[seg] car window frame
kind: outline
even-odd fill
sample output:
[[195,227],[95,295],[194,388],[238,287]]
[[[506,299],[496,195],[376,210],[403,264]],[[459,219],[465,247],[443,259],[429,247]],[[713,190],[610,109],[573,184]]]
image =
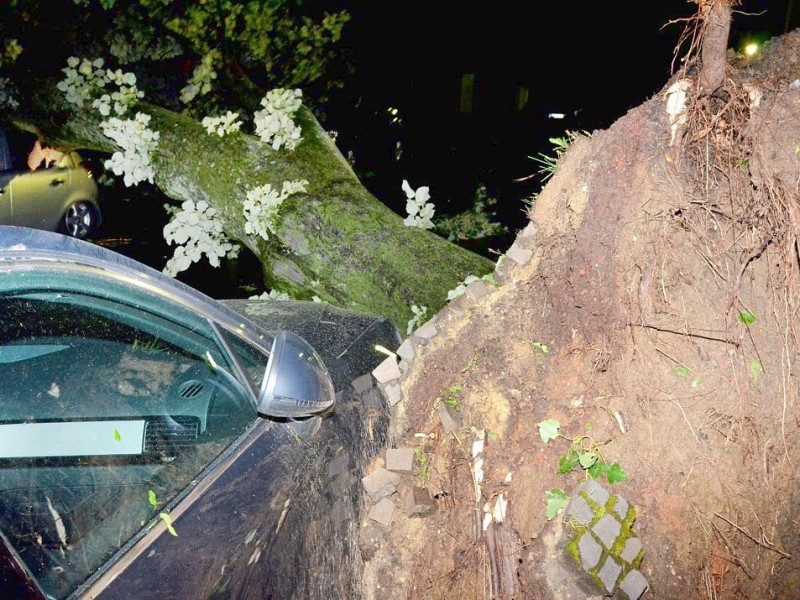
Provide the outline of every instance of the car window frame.
[[[219,455],[201,469],[188,484],[182,486],[164,508],[167,512],[175,506],[218,466],[252,431],[260,423],[270,423],[257,412],[257,392],[253,381],[248,377],[242,364],[242,358],[222,332],[232,335],[246,343],[262,355],[265,371],[269,356],[263,349],[242,336],[228,324],[223,325],[213,319],[204,305],[197,303],[176,301],[176,296],[165,293],[145,280],[141,281],[119,276],[112,271],[78,265],[54,263],[50,261],[30,264],[14,263],[10,266],[0,261],[0,275],[11,270],[36,272],[36,278],[21,277],[10,280],[3,288],[3,294],[22,297],[63,293],[71,297],[65,300],[66,305],[96,302],[109,305],[94,309],[104,317],[119,320],[119,312],[112,309],[116,305],[122,305],[164,320],[176,328],[184,328],[189,331],[187,322],[205,322],[208,326],[207,332],[198,335],[205,339],[212,337],[217,347],[216,351],[225,358],[225,369],[234,366],[233,376],[242,389],[242,393],[252,405],[252,420],[228,442]],[[158,524],[159,519],[155,516],[137,530],[120,549],[116,551],[89,575],[87,581],[112,560],[120,552],[139,540]],[[130,288],[133,283],[138,291],[137,297],[151,298],[151,302],[139,305],[124,296],[124,291]],[[113,292],[91,290],[88,282],[95,282],[99,290],[103,290],[102,281],[116,280]],[[174,309],[167,318],[157,308],[167,302]],[[121,322],[134,327],[136,323],[124,309],[125,317]],[[83,285],[76,285],[70,274],[80,273]],[[176,318],[176,313],[184,316],[184,322]],[[54,282],[49,286],[41,284],[48,281]],[[69,596],[82,587],[82,583]],[[239,323],[240,330],[245,324]]]
[[[28,261],[23,265],[11,263],[9,267],[0,260],[0,273],[15,267],[37,273],[46,270],[62,273],[66,279],[70,274],[85,275],[128,285],[144,295],[170,304],[180,311],[185,311],[204,319],[214,332],[217,344],[223,349],[226,357],[233,363],[236,377],[247,389],[255,406],[258,402],[260,382],[255,382],[246,373],[242,365],[242,358],[220,331],[226,331],[252,347],[264,357],[264,371],[266,368],[272,347],[273,335],[263,330],[253,323],[247,323],[244,317],[233,311],[229,311],[236,319],[220,319],[220,307],[227,311],[223,305],[211,307],[199,293],[189,299],[162,289],[148,281],[146,274],[138,278],[106,269],[88,265],[64,262],[44,261]],[[155,302],[147,306],[146,313],[159,314],[158,310],[152,309]],[[64,292],[78,293],[64,284]],[[111,302],[130,303],[120,300],[118,294]],[[86,289],[80,292],[86,295]]]

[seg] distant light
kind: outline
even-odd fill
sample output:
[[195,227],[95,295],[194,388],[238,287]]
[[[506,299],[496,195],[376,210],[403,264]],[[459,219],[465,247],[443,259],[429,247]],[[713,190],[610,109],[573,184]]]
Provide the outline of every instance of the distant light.
[[553,112],[555,113],[548,113],[548,118],[553,119],[564,119],[566,114],[562,113],[557,113]]
[[399,109],[395,107],[387,107],[387,112],[390,116],[390,123],[395,124],[399,124],[402,122],[402,118],[399,115]]
[[744,46],[743,50],[745,55],[749,57],[757,54],[760,48],[759,44],[755,42],[750,42]]

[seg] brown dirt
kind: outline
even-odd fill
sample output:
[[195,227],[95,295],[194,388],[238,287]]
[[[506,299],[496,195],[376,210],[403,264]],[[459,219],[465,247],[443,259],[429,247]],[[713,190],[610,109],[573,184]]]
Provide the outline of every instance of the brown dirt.
[[[364,587],[371,598],[557,598],[541,567],[547,538],[556,524],[545,517],[545,492],[552,488],[573,489],[585,473],[556,474],[557,462],[570,446],[564,438],[543,443],[536,423],[557,418],[565,436],[588,435],[601,442],[604,461],[621,465],[630,480],[606,486],[638,507],[635,531],[646,549],[641,569],[651,586],[643,598],[800,598],[800,524],[798,514],[797,466],[800,462],[796,332],[798,291],[797,235],[800,230],[800,90],[788,85],[800,77],[800,30],[776,40],[751,62],[730,56],[724,90],[712,98],[692,95],[688,122],[672,147],[663,92],[623,116],[610,129],[575,138],[530,213],[537,230],[533,259],[485,297],[469,304],[462,318],[450,316],[439,335],[417,346],[417,355],[402,385],[404,397],[394,418],[393,446],[419,448],[428,468],[417,462],[416,483],[433,491],[439,509],[427,518],[408,518],[397,510],[365,572]],[[509,503],[503,531],[513,566],[513,586],[493,595],[486,539],[476,536],[475,511],[502,493]],[[435,407],[451,386],[462,386],[456,396],[464,426],[455,434],[443,435]],[[476,502],[471,472],[472,428],[488,431],[481,499]],[[758,319],[747,327],[737,317],[748,310]],[[752,88],[763,94],[757,107],[750,102]],[[690,66],[676,77],[692,77]],[[533,342],[548,346],[545,354]]]

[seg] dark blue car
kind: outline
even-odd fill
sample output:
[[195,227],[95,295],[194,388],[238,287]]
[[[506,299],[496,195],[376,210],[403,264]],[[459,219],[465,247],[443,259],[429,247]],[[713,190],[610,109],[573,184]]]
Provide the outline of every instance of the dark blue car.
[[95,245],[50,232],[0,226],[0,595],[4,598],[177,598],[359,598],[361,566],[356,537],[362,510],[361,465],[387,443],[388,409],[377,387],[351,384],[356,380],[371,382],[371,371],[386,357],[374,347],[397,348],[402,337],[388,319],[311,302],[259,300],[214,300],[150,268]]

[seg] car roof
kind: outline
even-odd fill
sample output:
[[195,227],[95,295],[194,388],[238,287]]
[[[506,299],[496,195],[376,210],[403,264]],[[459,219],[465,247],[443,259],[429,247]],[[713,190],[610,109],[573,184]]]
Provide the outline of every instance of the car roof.
[[249,319],[207,295],[142,263],[98,245],[53,232],[22,227],[0,225],[0,270],[8,263],[22,266],[26,263],[38,263],[47,262],[54,266],[82,266],[101,270],[138,288],[144,288],[194,310],[244,337],[269,352],[272,344],[273,335]]

